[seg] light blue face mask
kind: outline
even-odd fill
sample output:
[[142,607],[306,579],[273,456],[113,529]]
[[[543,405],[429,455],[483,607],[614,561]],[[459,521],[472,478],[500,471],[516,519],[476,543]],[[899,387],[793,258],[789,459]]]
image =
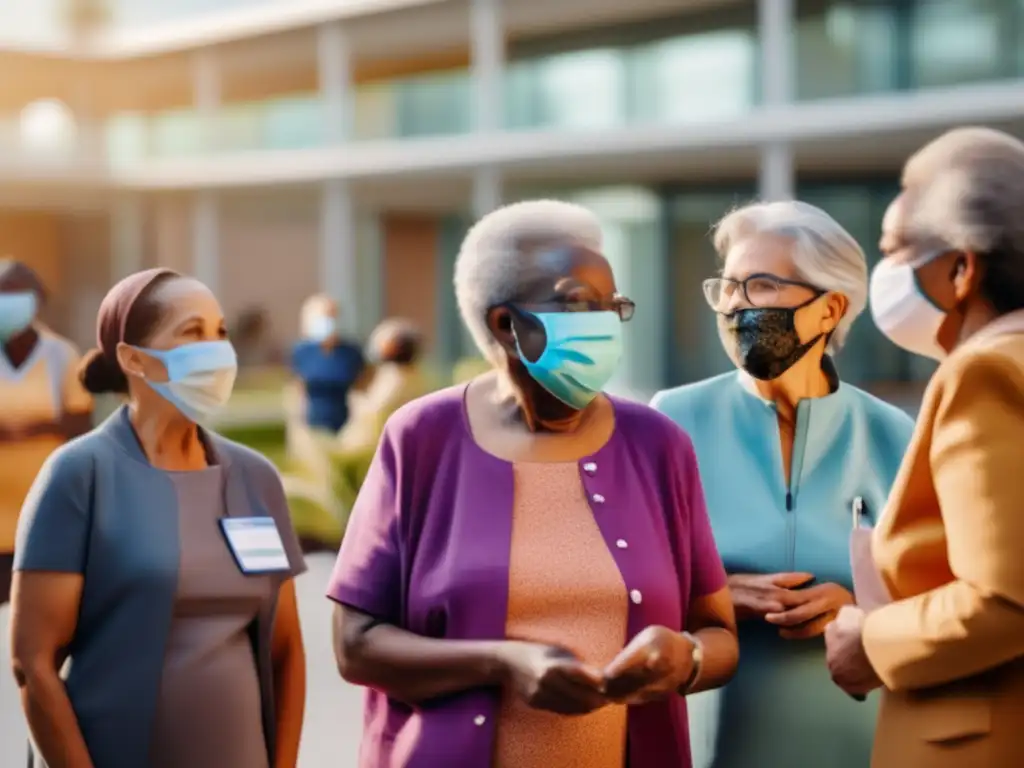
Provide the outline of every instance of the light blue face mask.
[[567,312],[539,313],[527,312],[543,326],[546,337],[546,346],[536,361],[530,362],[524,354],[517,338],[516,343],[523,363],[532,378],[554,397],[576,410],[582,410],[599,395],[613,376],[622,354],[622,322],[618,313],[609,311],[592,312]]
[[20,292],[18,293],[0,293],[0,343],[4,343],[14,336],[28,327],[34,319],[37,311],[37,298],[34,292]]
[[185,416],[196,423],[212,416],[226,404],[230,397],[237,372],[237,356],[230,341],[220,341],[190,343],[170,350],[138,349],[143,353],[161,361],[167,369],[168,381],[164,382],[147,381],[149,386],[171,403]]
[[307,336],[311,341],[322,342],[330,338],[336,333],[337,323],[334,318],[324,315],[320,315],[310,319],[307,328]]

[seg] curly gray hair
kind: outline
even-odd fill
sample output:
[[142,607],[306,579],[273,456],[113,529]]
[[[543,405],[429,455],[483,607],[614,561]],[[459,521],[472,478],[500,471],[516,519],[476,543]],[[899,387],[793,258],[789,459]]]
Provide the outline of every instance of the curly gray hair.
[[594,250],[601,250],[602,234],[599,221],[591,211],[579,205],[553,200],[536,200],[512,204],[498,209],[481,218],[471,229],[464,240],[455,263],[454,286],[460,314],[481,353],[492,360],[497,348],[487,325],[487,313],[490,308],[519,298],[521,294],[521,280],[524,274],[521,261],[523,249],[532,243],[561,241],[579,243]]

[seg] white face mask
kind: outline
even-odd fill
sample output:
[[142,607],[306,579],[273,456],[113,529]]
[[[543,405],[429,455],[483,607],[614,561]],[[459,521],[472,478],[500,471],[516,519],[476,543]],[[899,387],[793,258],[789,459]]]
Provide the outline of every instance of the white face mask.
[[237,373],[237,361],[234,348],[229,341],[216,341],[191,343],[169,350],[158,350],[139,348],[146,354],[164,362],[168,375],[168,382],[149,382],[150,386],[178,409],[183,415],[195,422],[203,421],[214,415],[224,407],[230,398]]
[[337,323],[334,317],[323,315],[317,315],[308,319],[305,330],[307,338],[313,341],[322,342],[333,337],[337,330]]
[[908,263],[899,264],[885,258],[875,266],[870,279],[870,307],[875,324],[896,345],[910,352],[940,361],[946,357],[948,353],[938,344],[937,335],[947,315],[930,300],[921,289],[916,278],[914,270],[949,251],[942,251]]

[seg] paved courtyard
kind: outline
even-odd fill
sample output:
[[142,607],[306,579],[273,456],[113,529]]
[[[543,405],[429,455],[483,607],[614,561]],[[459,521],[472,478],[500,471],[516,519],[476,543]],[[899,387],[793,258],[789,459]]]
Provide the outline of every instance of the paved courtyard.
[[[362,713],[360,690],[344,684],[337,675],[330,646],[330,605],[322,595],[333,561],[332,555],[311,555],[308,560],[311,569],[298,580],[299,599],[308,661],[308,701],[299,768],[355,768]],[[26,744],[25,728],[9,666],[8,608],[0,609],[0,748],[0,767],[17,768],[25,764]]]

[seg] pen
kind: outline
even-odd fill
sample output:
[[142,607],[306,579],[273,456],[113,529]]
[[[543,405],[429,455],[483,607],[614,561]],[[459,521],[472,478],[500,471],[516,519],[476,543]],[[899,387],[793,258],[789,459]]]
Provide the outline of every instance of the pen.
[[[856,496],[852,503],[852,521],[853,529],[856,530],[861,527],[861,522],[864,510],[864,501],[862,497]],[[853,699],[859,702],[866,702],[866,696],[862,694],[850,694]]]

